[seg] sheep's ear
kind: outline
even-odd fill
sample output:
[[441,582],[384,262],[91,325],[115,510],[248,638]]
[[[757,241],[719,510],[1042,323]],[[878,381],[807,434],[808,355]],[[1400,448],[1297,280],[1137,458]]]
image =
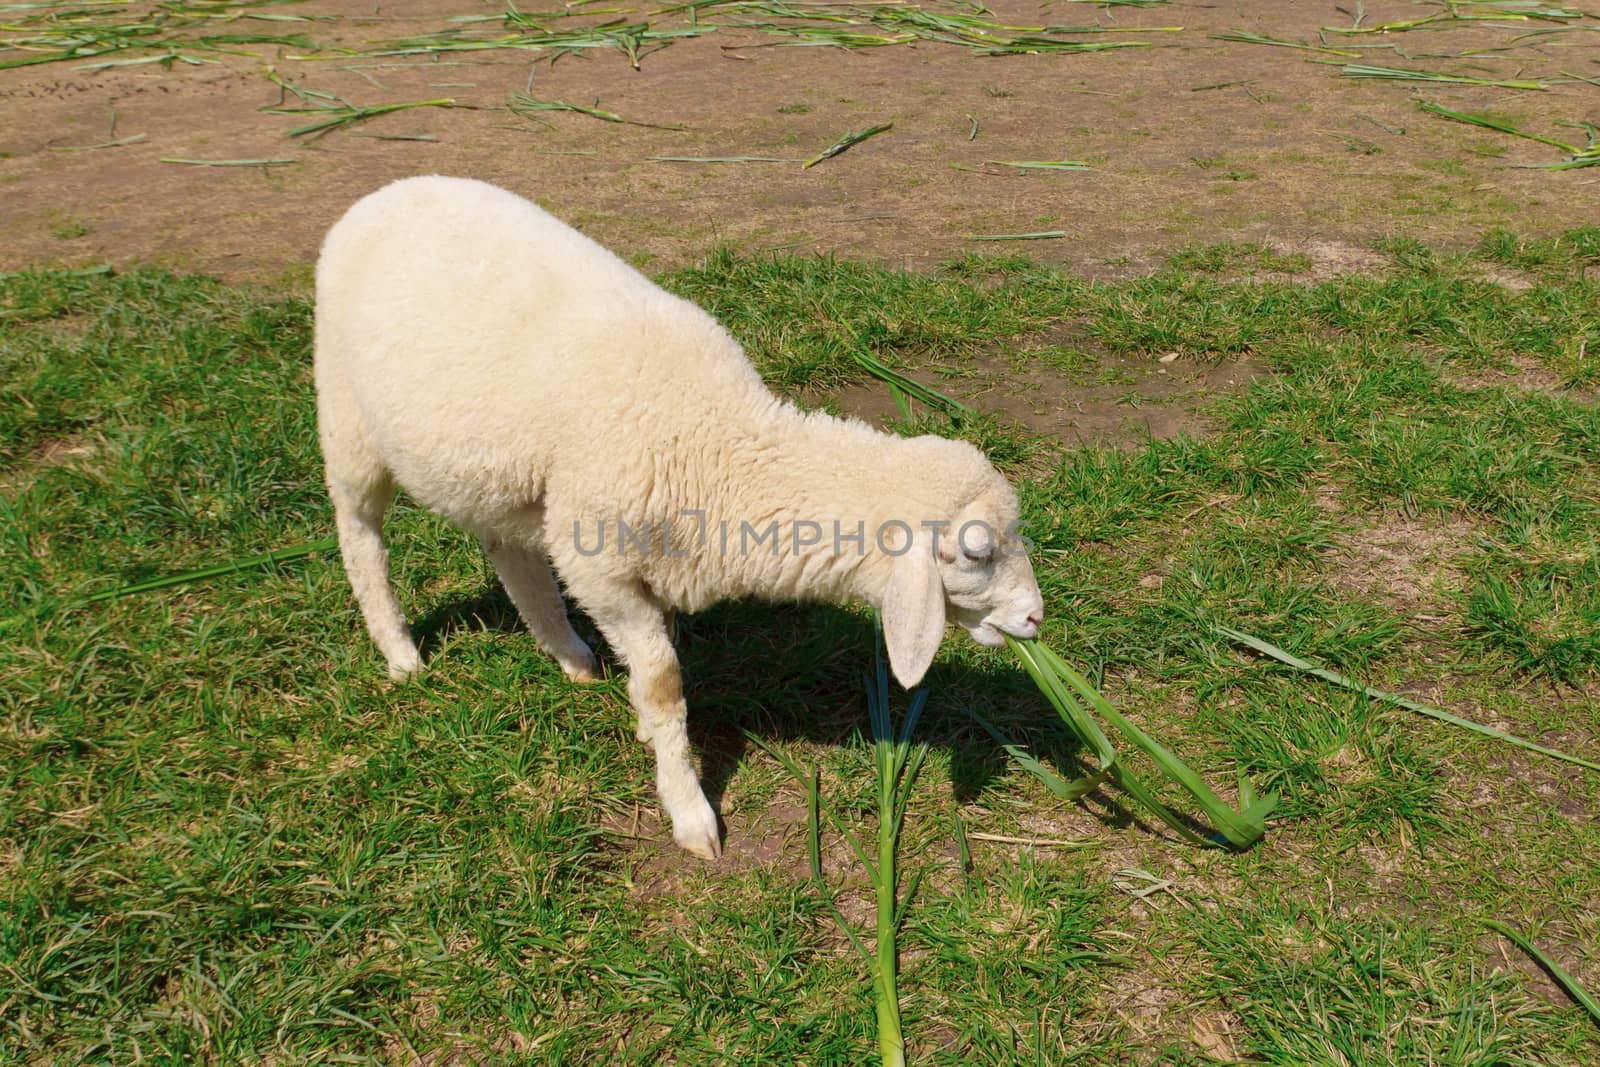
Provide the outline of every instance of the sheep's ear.
[[908,551],[896,559],[883,600],[882,617],[891,668],[897,680],[908,690],[919,683],[932,661],[941,641],[945,625],[945,601],[944,590],[930,544],[919,538]]

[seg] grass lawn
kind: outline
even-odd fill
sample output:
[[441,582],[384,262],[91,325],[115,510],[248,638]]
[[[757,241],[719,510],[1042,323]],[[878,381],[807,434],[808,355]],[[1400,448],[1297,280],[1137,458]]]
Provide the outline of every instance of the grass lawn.
[[[825,405],[864,382],[849,337],[922,382],[978,388],[996,364],[1097,384],[1131,361],[1176,366],[1249,358],[1262,372],[1238,390],[1204,398],[1204,427],[1127,447],[1062,441],[993,415],[961,424],[920,413],[902,428],[971,434],[1019,483],[1048,611],[1043,638],[1229,796],[1238,773],[1282,798],[1263,842],[1244,854],[1199,850],[1134,817],[1110,790],[1072,807],[1054,799],[963,712],[973,708],[1068,775],[1083,769],[1056,718],[1012,659],[950,633],[917,736],[931,744],[904,821],[903,866],[919,871],[901,937],[902,1015],[912,1062],[954,1064],[1590,1065],[1600,1061],[1600,1028],[1483,919],[1520,928],[1593,991],[1600,977],[1600,775],[1487,740],[1294,674],[1215,635],[1232,625],[1353,676],[1566,751],[1600,759],[1600,230],[1542,242],[1494,232],[1469,256],[1389,241],[1382,270],[1309,285],[1261,248],[1192,249],[1148,279],[1094,285],[1020,258],[967,258],[920,276],[844,262],[719,254],[662,281],[723,317],[776,387]],[[389,519],[396,580],[428,665],[416,682],[388,684],[333,553],[151,593],[85,604],[94,592],[325,537],[332,531],[314,432],[308,301],[149,270],[117,274],[46,272],[0,277],[0,1063],[861,1063],[874,1059],[872,992],[863,965],[808,880],[804,790],[740,729],[821,775],[830,804],[870,836],[876,801],[862,674],[873,664],[871,617],[853,609],[732,604],[679,623],[692,729],[729,836],[718,865],[679,855],[661,821],[620,678],[574,687],[523,632],[473,540],[403,501]],[[845,916],[865,930],[873,904],[848,847],[831,832],[822,846]]]

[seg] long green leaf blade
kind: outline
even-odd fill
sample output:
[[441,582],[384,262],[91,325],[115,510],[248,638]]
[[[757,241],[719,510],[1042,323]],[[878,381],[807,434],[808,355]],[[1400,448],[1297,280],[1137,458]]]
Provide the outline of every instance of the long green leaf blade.
[[1225,626],[1216,626],[1217,632],[1227,638],[1297,669],[1347,689],[1365,694],[1370,698],[1395,705],[1443,722],[1535,752],[1600,772],[1600,763],[1595,762],[1532,742],[1484,724],[1478,723],[1413,700],[1407,697],[1366,686],[1295,656],[1257,637]]
[[1508,938],[1531,957],[1548,972],[1569,996],[1587,1011],[1593,1021],[1600,1026],[1600,1003],[1573,977],[1529,939],[1509,925],[1493,920],[1484,920],[1484,925]]
[[173,575],[143,581],[116,589],[98,592],[84,598],[84,603],[97,602],[174,586],[189,584],[237,572],[263,567],[328,551],[337,547],[337,538],[329,537],[304,544],[271,551],[257,556]]

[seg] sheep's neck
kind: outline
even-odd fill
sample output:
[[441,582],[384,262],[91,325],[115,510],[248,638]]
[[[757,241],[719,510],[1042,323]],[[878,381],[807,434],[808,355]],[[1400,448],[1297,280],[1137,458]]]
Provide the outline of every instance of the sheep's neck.
[[786,426],[764,425],[732,450],[747,459],[735,495],[712,521],[719,537],[723,536],[721,521],[727,521],[727,553],[739,562],[731,571],[740,579],[735,594],[802,600],[859,600],[880,606],[890,567],[909,533],[925,522],[950,518],[938,504],[921,498],[915,444],[843,421],[792,412]]

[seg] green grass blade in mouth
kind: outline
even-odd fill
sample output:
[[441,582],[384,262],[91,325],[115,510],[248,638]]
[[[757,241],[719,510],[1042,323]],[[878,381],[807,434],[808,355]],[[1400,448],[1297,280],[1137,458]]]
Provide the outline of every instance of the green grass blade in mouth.
[[1110,740],[1039,654],[1039,649],[1031,643],[1012,642],[1013,650],[1029,675],[1080,742],[1097,757],[1100,772],[1110,774],[1116,762],[1116,754]]
[[[1070,781],[1063,778],[1004,735],[993,724],[969,708],[967,714],[991,735],[1004,751],[1055,795],[1061,799],[1070,802],[1075,801],[1091,792],[1109,777],[1112,770],[1108,767]],[[965,839],[964,832],[960,838],[964,845]]]
[[[1208,787],[1203,780],[1168,749],[1119,713],[1093,686],[1062,659],[1036,640],[1023,641],[1007,636],[1008,645],[1071,732],[1095,754],[1100,763],[1098,772],[1069,783],[1009,742],[987,722],[974,716],[1019,763],[1062,799],[1077,799],[1108,778],[1139,805],[1193,844],[1244,849],[1255,843],[1265,833],[1265,821],[1276,805],[1275,795],[1257,798],[1247,782],[1240,782],[1241,808],[1235,809]],[[1217,833],[1210,838],[1200,835],[1184,817],[1165,804],[1118,760],[1108,738],[1089,713],[1091,708],[1116,731],[1151,758],[1165,777],[1189,793]]]
[[1125,738],[1148,755],[1169,779],[1183,788],[1200,805],[1206,816],[1235,848],[1246,848],[1263,835],[1265,819],[1276,806],[1276,797],[1272,795],[1256,799],[1249,785],[1241,781],[1240,794],[1243,810],[1236,810],[1209,788],[1201,778],[1168,749],[1121,714],[1079,673],[1047,647],[1038,644],[1038,651],[1051,669],[1075,688],[1088,704],[1104,718]]
[[1437,720],[1541,754],[1600,772],[1600,763],[1556,750],[1413,700],[1405,696],[1366,686],[1295,656],[1257,637],[1228,627],[1216,626],[1217,632],[1227,638],[1296,669],[1350,690],[1362,693],[1372,699],[1398,706]]

